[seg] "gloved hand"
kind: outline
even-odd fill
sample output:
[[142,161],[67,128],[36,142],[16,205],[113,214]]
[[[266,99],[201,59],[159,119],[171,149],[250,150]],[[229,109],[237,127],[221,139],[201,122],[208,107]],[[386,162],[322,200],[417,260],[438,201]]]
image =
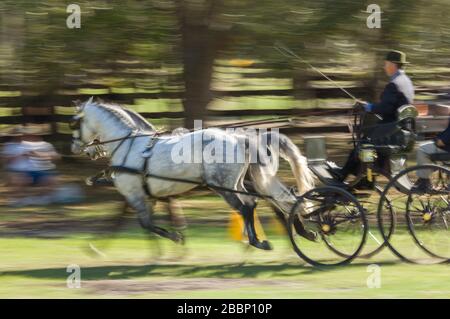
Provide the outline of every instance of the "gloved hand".
[[363,112],[365,110],[365,106],[366,102],[359,100],[357,100],[353,108],[354,108],[354,111],[359,112]]
[[364,103],[364,108],[366,112],[372,112],[373,106],[373,104],[371,103],[366,103],[365,105]]

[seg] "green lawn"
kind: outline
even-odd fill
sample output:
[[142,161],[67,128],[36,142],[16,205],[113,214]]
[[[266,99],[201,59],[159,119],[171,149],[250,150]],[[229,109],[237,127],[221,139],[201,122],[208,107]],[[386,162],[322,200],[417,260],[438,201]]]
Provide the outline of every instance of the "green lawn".
[[[225,227],[192,226],[188,233],[188,241],[183,249],[164,240],[149,240],[143,232],[132,227],[113,240],[95,239],[89,234],[74,234],[60,238],[1,238],[0,243],[1,258],[0,265],[0,297],[55,298],[102,298],[106,297],[135,298],[145,297],[154,298],[315,298],[450,298],[450,290],[448,265],[410,265],[399,262],[387,250],[370,260],[359,260],[348,266],[326,269],[317,269],[307,265],[294,254],[286,237],[269,232],[269,236],[276,249],[272,251],[247,250],[244,245],[229,238]],[[81,289],[71,289],[66,287],[66,266],[77,263],[81,268]],[[366,283],[369,275],[368,267],[371,263],[381,266],[381,288],[368,288]],[[88,247],[90,242],[105,255],[96,257]]]

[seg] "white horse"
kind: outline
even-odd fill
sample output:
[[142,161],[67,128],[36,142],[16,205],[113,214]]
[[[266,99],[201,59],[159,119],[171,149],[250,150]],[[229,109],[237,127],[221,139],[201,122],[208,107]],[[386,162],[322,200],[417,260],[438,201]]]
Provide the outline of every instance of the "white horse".
[[[152,205],[147,205],[145,200],[148,195],[154,199],[164,198],[184,193],[200,185],[205,185],[223,197],[228,204],[242,214],[249,239],[249,244],[262,249],[272,249],[267,241],[260,242],[255,232],[253,211],[256,205],[256,197],[252,194],[246,194],[244,180],[246,176],[258,194],[263,195],[282,212],[287,215],[296,201],[296,197],[289,190],[276,176],[279,155],[287,159],[291,165],[299,189],[302,193],[314,187],[313,176],[307,165],[306,160],[295,145],[284,135],[276,133],[274,140],[279,140],[279,148],[274,147],[273,143],[263,144],[261,136],[255,139],[249,139],[245,134],[228,134],[224,131],[216,129],[208,129],[200,130],[178,136],[149,136],[148,131],[136,127],[131,115],[119,106],[93,102],[92,98],[78,107],[78,113],[74,116],[75,128],[72,149],[73,153],[80,154],[95,140],[99,140],[110,159],[111,167],[116,168],[114,184],[127,201],[138,213],[139,221],[142,227],[161,236],[169,238],[177,242],[183,240],[177,232],[172,233],[154,225],[152,215]],[[174,155],[179,155],[179,150],[188,144],[191,151],[191,161],[174,161]],[[242,161],[235,160],[230,162],[204,160],[205,150],[209,150],[214,158],[243,158]],[[272,162],[263,161],[261,150],[270,150]],[[222,154],[214,154],[216,149],[210,146],[227,145]],[[141,154],[152,144],[151,157],[145,158]],[[250,149],[258,149],[256,153]]]

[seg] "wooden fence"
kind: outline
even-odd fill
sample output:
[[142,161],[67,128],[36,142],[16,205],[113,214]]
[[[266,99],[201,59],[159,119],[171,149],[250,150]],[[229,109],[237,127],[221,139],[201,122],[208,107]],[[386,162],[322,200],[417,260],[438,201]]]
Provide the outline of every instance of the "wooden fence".
[[[93,95],[106,100],[129,105],[133,105],[138,100],[149,100],[168,99],[181,101],[183,97],[183,92],[179,90],[159,90],[155,91],[132,88],[124,89],[113,89],[105,85],[97,84],[93,81],[82,83],[75,82],[70,84],[66,83],[55,92],[47,94],[36,94],[20,85],[0,83],[0,126],[29,123],[50,123],[52,134],[68,134],[67,130],[60,129],[70,120],[72,115],[69,107],[73,105],[73,100],[85,100]],[[320,119],[317,117],[310,118],[313,114],[336,117],[347,114],[351,106],[351,100],[346,105],[337,107],[329,106],[325,108],[315,104],[299,107],[285,108],[253,108],[251,104],[242,109],[212,109],[207,111],[208,117],[226,120],[237,119],[245,117],[272,117],[285,116],[302,118],[307,122]],[[420,103],[421,117],[419,121],[419,130],[425,132],[437,131],[446,126],[449,114],[450,96],[448,87],[436,86],[428,87],[422,86],[417,88],[416,92],[426,98]],[[290,87],[276,88],[267,88],[263,86],[256,89],[212,89],[212,97],[220,99],[256,97],[288,97],[297,96],[298,91]],[[308,90],[308,94],[312,100],[346,98],[339,89],[315,75],[308,75],[308,80],[304,82]],[[329,75],[344,86],[355,96],[366,96],[369,89],[363,80],[366,75],[347,72],[334,72]],[[317,120],[317,125],[295,125],[291,122],[287,125],[280,124],[280,129],[292,132],[307,133],[326,132],[348,132],[347,126],[342,123],[324,124]],[[144,117],[154,119],[180,119],[184,118],[184,112],[179,108],[161,111],[149,108],[139,111]],[[252,73],[252,69],[247,69],[242,77],[246,80],[263,79],[272,73]],[[144,78],[149,75],[139,73],[139,67],[135,66],[133,70],[128,69],[124,74],[114,74],[118,76],[128,76],[138,74],[138,78]],[[417,73],[413,78],[425,82],[429,78],[429,73]],[[263,67],[263,65],[255,65],[254,70]],[[14,111],[7,113],[1,111],[6,109]],[[222,67],[219,72],[223,72],[227,68]],[[230,68],[234,73],[236,68]]]

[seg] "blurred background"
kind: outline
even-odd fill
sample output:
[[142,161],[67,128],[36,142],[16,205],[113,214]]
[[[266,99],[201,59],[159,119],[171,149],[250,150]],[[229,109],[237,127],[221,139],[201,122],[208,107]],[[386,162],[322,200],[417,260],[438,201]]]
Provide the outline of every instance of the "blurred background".
[[[367,6],[375,1],[333,0],[177,0],[171,1],[145,0],[75,1],[81,7],[81,28],[68,29],[66,20],[70,14],[65,10],[72,1],[50,0],[1,0],[0,5],[0,142],[10,142],[18,125],[38,126],[39,141],[44,140],[55,146],[51,161],[57,161],[58,185],[73,185],[63,192],[78,200],[76,205],[62,201],[56,206],[44,204],[39,207],[10,207],[10,198],[22,187],[8,188],[6,179],[1,179],[0,217],[3,281],[0,296],[22,295],[28,284],[17,279],[35,280],[36,290],[27,292],[31,296],[60,296],[53,288],[64,288],[64,271],[59,270],[71,261],[88,265],[89,280],[138,278],[149,275],[190,277],[238,278],[304,275],[305,269],[298,273],[297,260],[277,224],[272,223],[272,211],[263,203],[258,207],[262,222],[281,248],[272,255],[236,256],[234,245],[228,251],[223,247],[230,210],[221,199],[201,190],[180,200],[188,221],[194,256],[185,264],[176,266],[162,265],[159,272],[152,268],[130,266],[147,260],[147,246],[133,214],[129,215],[129,227],[106,260],[110,267],[96,265],[79,247],[86,246],[85,237],[106,232],[112,215],[122,207],[122,199],[111,187],[89,188],[83,185],[83,180],[107,166],[105,161],[94,162],[70,154],[71,132],[67,124],[75,112],[73,100],[86,100],[92,96],[118,103],[137,111],[160,129],[173,129],[181,126],[192,127],[194,119],[203,119],[208,126],[251,120],[274,120],[269,125],[289,135],[301,149],[303,134],[326,134],[330,158],[340,162],[345,161],[349,148],[348,112],[354,103],[342,91],[300,62],[287,58],[274,49],[274,43],[281,42],[360,99],[375,102],[387,81],[382,69],[386,51],[392,49],[403,50],[411,63],[406,69],[416,88],[416,103],[421,115],[417,125],[422,138],[440,131],[447,126],[450,106],[450,27],[447,16],[450,9],[449,0],[376,0],[381,9],[381,28],[367,28]],[[335,295],[326,286],[335,281],[337,287],[357,287],[352,290],[340,291],[341,296],[361,296],[360,284],[364,286],[365,267],[358,276],[347,267],[348,277],[310,273],[309,282],[297,287],[298,296],[310,291],[310,296]],[[430,296],[401,268],[391,268],[397,279],[405,279],[410,284],[400,286],[393,281],[390,296],[404,296],[413,291],[419,296]],[[114,285],[91,283],[91,293],[127,295],[151,291],[158,297],[157,287],[145,285],[129,291]],[[216,282],[213,286],[199,283],[200,290],[228,288],[229,295],[240,296],[239,283]],[[267,263],[253,268],[225,267],[220,263],[237,262],[235,258]],[[442,288],[445,272],[435,271],[434,295],[448,294],[448,285]],[[274,283],[249,283],[255,296],[271,297],[260,286]],[[170,286],[166,292],[175,289],[180,297],[193,286],[189,281],[183,288]],[[281,172],[287,182],[294,182],[284,163]],[[210,256],[216,256],[214,265],[202,268],[197,264],[211,262]],[[159,213],[158,223],[168,222],[165,213]],[[290,291],[280,284],[278,297]],[[228,296],[218,292],[205,296]],[[328,283],[321,285],[317,276],[324,279]],[[393,259],[388,253],[381,258]]]
[[48,134],[69,134],[66,123],[73,112],[72,100],[84,100],[92,95],[123,104],[142,113],[155,124],[173,127],[181,125],[192,127],[192,119],[234,119],[289,115],[301,116],[303,110],[347,108],[352,104],[335,86],[301,64],[283,56],[272,46],[279,41],[330,76],[359,98],[375,101],[386,81],[382,69],[382,61],[387,49],[404,50],[412,63],[407,70],[418,90],[417,100],[432,100],[436,89],[448,88],[450,79],[449,56],[450,27],[445,16],[450,7],[447,0],[420,1],[381,0],[376,3],[382,8],[381,28],[369,29],[366,25],[368,2],[343,0],[285,1],[260,0],[256,5],[254,1],[211,0],[181,1],[78,1],[81,11],[81,29],[69,29],[66,25],[68,1],[5,1],[0,2],[0,121],[2,130],[13,124],[28,122],[48,123]]

